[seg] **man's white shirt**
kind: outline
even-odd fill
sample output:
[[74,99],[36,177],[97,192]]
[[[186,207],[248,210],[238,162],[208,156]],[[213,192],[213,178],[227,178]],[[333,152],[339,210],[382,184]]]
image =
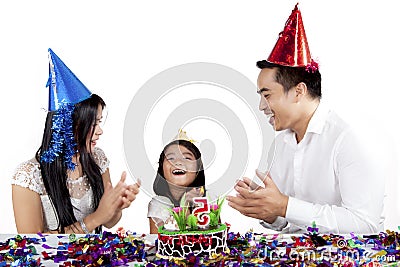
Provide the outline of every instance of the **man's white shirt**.
[[320,232],[343,233],[371,233],[383,231],[383,219],[384,179],[380,179],[379,168],[367,148],[368,144],[361,143],[354,130],[337,115],[321,102],[311,118],[304,137],[298,144],[294,132],[287,129],[276,136],[275,143],[271,148],[269,158],[273,160],[270,172],[270,176],[281,192],[289,197],[287,209],[285,218],[279,217],[271,224],[261,221],[262,226],[275,230],[282,230],[286,232],[304,231],[315,222]]

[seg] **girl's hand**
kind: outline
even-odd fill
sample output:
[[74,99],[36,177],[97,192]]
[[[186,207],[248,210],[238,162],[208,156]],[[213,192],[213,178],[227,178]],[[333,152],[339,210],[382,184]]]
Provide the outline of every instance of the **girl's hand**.
[[200,197],[202,197],[204,195],[204,191],[203,187],[195,187],[197,188],[192,188],[190,191],[186,192],[186,194],[185,198],[186,202],[189,206],[193,206],[193,198]]

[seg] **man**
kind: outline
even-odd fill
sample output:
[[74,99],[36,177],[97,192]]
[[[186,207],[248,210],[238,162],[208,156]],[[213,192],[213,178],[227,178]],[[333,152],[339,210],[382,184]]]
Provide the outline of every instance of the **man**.
[[261,70],[259,74],[257,84],[260,97],[260,110],[270,117],[269,121],[277,131],[281,131],[275,141],[273,164],[268,174],[257,171],[257,175],[263,182],[263,186],[254,189],[254,183],[246,177],[235,185],[238,195],[226,197],[230,206],[247,216],[260,219],[263,226],[275,230],[288,232],[305,231],[314,221],[320,232],[345,233],[353,232],[360,233],[373,233],[383,230],[383,220],[381,216],[383,209],[384,185],[379,176],[378,172],[352,130],[343,120],[321,102],[321,77],[317,64],[311,58],[302,21],[301,14],[296,5],[268,60],[258,61],[257,65]]

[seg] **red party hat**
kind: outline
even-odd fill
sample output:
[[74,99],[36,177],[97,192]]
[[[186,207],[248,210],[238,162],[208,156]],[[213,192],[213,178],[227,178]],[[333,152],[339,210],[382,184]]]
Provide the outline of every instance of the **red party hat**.
[[267,60],[268,62],[280,65],[294,67],[310,67],[310,66],[318,68],[315,62],[312,60],[303,24],[301,13],[296,4],[296,5],[291,14],[286,22],[284,29],[280,34],[276,44],[272,51]]

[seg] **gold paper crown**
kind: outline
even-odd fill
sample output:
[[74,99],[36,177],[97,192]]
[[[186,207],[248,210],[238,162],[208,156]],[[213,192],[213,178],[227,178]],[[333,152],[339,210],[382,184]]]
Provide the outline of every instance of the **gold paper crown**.
[[196,142],[196,141],[188,137],[186,131],[184,131],[181,129],[179,129],[179,131],[177,135],[176,135],[172,141],[179,140],[184,140],[188,141],[192,143]]

